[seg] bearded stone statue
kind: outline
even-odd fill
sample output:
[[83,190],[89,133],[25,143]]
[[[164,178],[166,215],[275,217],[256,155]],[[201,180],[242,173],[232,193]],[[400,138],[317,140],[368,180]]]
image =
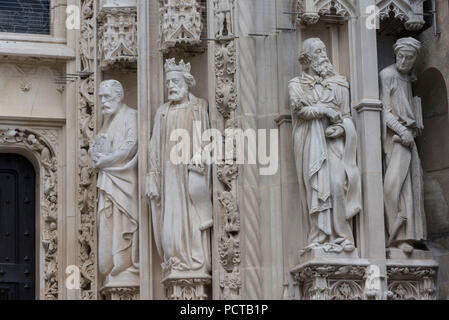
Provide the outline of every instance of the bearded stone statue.
[[94,168],[99,171],[97,183],[98,193],[98,266],[104,287],[139,286],[138,232],[137,151],[137,111],[123,103],[124,91],[121,83],[115,80],[109,80],[101,83],[99,91],[102,107],[102,113],[104,118],[103,125],[89,151]]
[[346,78],[336,73],[327,55],[325,44],[319,38],[311,38],[304,41],[299,60],[303,68],[302,74],[289,82],[289,94],[293,123],[293,135],[295,159],[299,183],[299,195],[300,207],[308,227],[308,244],[302,253],[312,250],[339,253],[343,252],[350,253],[355,250],[352,222],[353,218],[361,212],[361,175],[356,163],[357,135],[351,116],[349,88]]
[[[196,97],[188,89],[195,85],[195,80],[190,71],[190,64],[185,64],[183,60],[177,65],[174,59],[168,59],[165,64],[165,72],[168,101],[156,111],[154,128],[149,147],[150,171],[147,180],[147,196],[151,203],[154,236],[158,251],[163,260],[162,266],[165,276],[180,275],[184,277],[209,276],[211,271],[210,231],[212,227],[211,168],[202,154],[203,145],[200,141],[201,131],[206,130],[210,127],[208,113],[208,105],[206,101]],[[179,162],[172,157],[179,143],[171,138],[173,134],[180,131],[184,132],[188,140],[192,142],[188,147],[187,163]]]

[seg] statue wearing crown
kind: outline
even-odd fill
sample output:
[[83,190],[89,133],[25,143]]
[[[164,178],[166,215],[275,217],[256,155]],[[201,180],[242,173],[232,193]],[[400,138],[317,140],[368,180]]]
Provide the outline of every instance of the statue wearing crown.
[[[167,90],[168,102],[162,105],[157,111],[154,122],[154,127],[149,147],[149,173],[147,177],[147,182],[146,194],[151,206],[154,235],[158,251],[163,261],[162,267],[165,277],[196,278],[210,277],[211,267],[210,231],[213,224],[212,216],[211,183],[211,169],[204,156],[203,150],[205,145],[201,140],[202,131],[209,129],[208,104],[205,100],[196,97],[188,91],[195,85],[195,80],[190,71],[190,63],[185,64],[182,60],[177,65],[174,59],[168,59],[165,64],[165,83]],[[179,134],[183,135],[183,161],[179,161]]]

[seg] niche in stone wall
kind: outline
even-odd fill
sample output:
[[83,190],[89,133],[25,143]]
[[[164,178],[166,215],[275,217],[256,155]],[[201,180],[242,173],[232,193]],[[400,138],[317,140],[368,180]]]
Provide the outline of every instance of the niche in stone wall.
[[125,96],[124,101],[128,106],[133,108],[137,108],[137,99],[138,95],[137,93],[138,89],[137,82],[137,68],[134,66],[129,66],[119,69],[112,69],[108,70],[103,73],[103,80],[108,80],[112,79],[117,80],[121,82],[124,88]]
[[[438,242],[449,249],[449,242],[447,238],[449,231],[449,130],[448,97],[446,84],[442,74],[437,68],[429,68],[420,76],[415,86],[415,94],[422,98],[424,126],[423,136],[417,139],[418,148],[422,162],[424,173],[424,189],[425,209],[427,220],[427,227],[429,240]],[[446,240],[442,240],[445,234]]]
[[[191,73],[194,77],[196,81],[196,86],[189,88],[190,92],[197,97],[209,101],[209,83],[208,79],[209,59],[207,48],[208,48],[208,41],[207,0],[188,1],[170,0],[159,0],[160,11],[158,53],[161,57],[159,71],[161,74],[157,81],[150,82],[150,89],[159,91],[159,96],[162,97],[160,102],[167,102],[167,91],[165,81],[165,73],[164,66],[167,59],[175,58],[178,65],[181,59],[186,63],[190,63],[191,67]],[[153,298],[158,300],[171,299],[173,294],[163,285],[164,275],[161,266],[163,262],[156,249],[156,244],[153,235],[151,238],[152,253],[151,264]],[[154,117],[160,105],[151,105],[151,116]],[[150,12],[151,17],[154,18],[158,15]],[[201,21],[201,27],[199,27],[198,21]],[[151,126],[155,126],[153,120]],[[182,290],[188,290],[188,286]]]
[[[349,38],[348,21],[349,17],[345,18],[337,17],[333,18],[327,17],[322,17],[318,23],[312,25],[308,25],[307,28],[302,29],[301,32],[302,40],[314,37],[320,38],[326,44],[328,55],[336,71],[346,77],[350,81],[350,67]],[[300,47],[303,43],[299,43]]]
[[420,30],[412,31],[407,30],[404,21],[400,19],[404,16],[393,10],[389,11],[389,16],[382,16],[377,34],[378,71],[380,71],[396,62],[393,47],[395,43],[399,38],[408,37],[413,37],[417,39],[418,35],[433,26],[433,19],[430,13],[432,9],[431,1],[425,1],[424,4],[424,16],[423,16],[425,23]]

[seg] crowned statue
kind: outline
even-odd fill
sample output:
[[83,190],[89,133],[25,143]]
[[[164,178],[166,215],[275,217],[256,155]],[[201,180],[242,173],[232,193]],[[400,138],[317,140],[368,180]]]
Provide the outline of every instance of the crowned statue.
[[[154,122],[154,127],[149,147],[150,166],[147,181],[147,195],[151,205],[154,235],[158,251],[163,260],[163,270],[166,276],[175,274],[188,275],[211,275],[211,265],[210,230],[213,225],[212,214],[211,181],[211,166],[206,163],[203,151],[204,144],[200,141],[201,133],[209,128],[208,105],[206,101],[196,97],[188,90],[195,85],[195,80],[190,72],[191,68],[190,63],[185,64],[182,60],[177,65],[174,59],[168,59],[165,64],[165,82],[167,90],[168,102],[162,105],[157,111]],[[178,142],[171,138],[174,133],[183,131],[192,143],[188,146],[186,161],[180,162],[173,158],[173,154],[177,147]]]

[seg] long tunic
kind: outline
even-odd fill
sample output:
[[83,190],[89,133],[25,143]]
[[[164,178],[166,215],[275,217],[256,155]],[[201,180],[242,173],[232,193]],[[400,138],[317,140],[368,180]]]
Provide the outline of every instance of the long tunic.
[[170,141],[170,137],[174,130],[185,129],[190,138],[190,158],[194,154],[193,140],[198,138],[201,132],[194,133],[194,121],[201,122],[201,130],[207,130],[209,126],[209,121],[206,101],[195,97],[190,94],[188,103],[184,105],[179,105],[168,103],[161,106],[156,113],[154,129],[149,148],[150,156],[150,171],[147,182],[147,194],[160,197],[151,201],[154,236],[158,251],[163,260],[163,267],[165,271],[194,271],[198,273],[210,273],[210,234],[209,230],[212,226],[212,205],[210,187],[210,167],[203,163],[204,170],[202,173],[190,169],[189,165],[182,163],[177,165],[171,161],[170,155],[178,141]]
[[[290,103],[292,110],[294,149],[299,185],[301,207],[309,226],[309,244],[335,240],[341,237],[354,244],[351,219],[361,211],[361,182],[360,173],[356,164],[356,149],[357,141],[355,127],[350,117],[349,94],[349,86],[344,77],[338,75],[324,79],[318,79],[304,73],[299,77],[292,79],[289,84]],[[344,120],[339,126],[344,129],[344,136],[332,139],[326,137],[325,132],[330,125],[328,118],[319,114],[319,110],[313,106],[319,103],[340,112]]]
[[383,105],[383,141],[386,169],[384,183],[384,194],[386,215],[389,234],[394,236],[392,240],[399,241],[420,241],[426,239],[426,232],[424,211],[422,169],[416,144],[409,148],[401,144],[398,131],[405,128],[411,135],[416,136],[417,123],[414,111],[414,102],[411,84],[415,77],[400,74],[394,64],[383,70],[380,74],[381,98]]
[[127,157],[114,165],[100,170],[98,175],[97,186],[99,190],[98,218],[99,222],[99,237],[98,241],[99,253],[99,266],[100,272],[104,277],[110,274],[115,275],[127,270],[137,272],[138,268],[138,214],[137,205],[138,201],[137,182],[137,111],[125,105],[118,112],[109,124],[103,127],[99,133],[105,135],[110,144],[110,153],[122,149],[128,152]]

